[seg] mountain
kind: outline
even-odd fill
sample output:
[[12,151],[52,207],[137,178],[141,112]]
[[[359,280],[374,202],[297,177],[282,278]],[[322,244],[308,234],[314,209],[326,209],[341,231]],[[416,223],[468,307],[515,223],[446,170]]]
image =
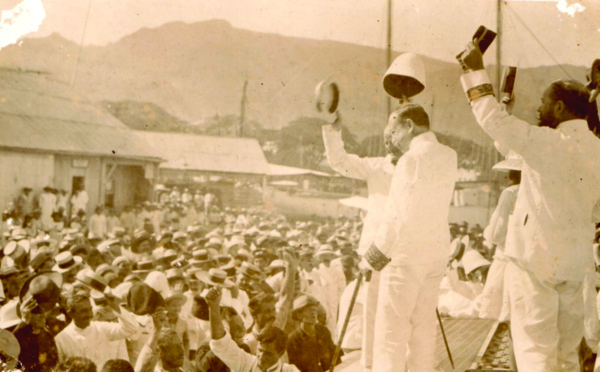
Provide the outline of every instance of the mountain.
[[[57,79],[68,83],[91,99],[100,102],[136,101],[156,104],[184,122],[198,124],[213,116],[239,115],[243,82],[248,79],[246,118],[259,123],[264,129],[279,129],[297,118],[314,116],[314,87],[321,80],[331,77],[339,84],[341,91],[340,109],[346,125],[359,140],[381,132],[386,123],[385,96],[380,85],[385,69],[385,50],[340,42],[303,39],[236,29],[224,21],[215,20],[189,24],[179,22],[169,23],[154,29],[142,29],[106,46],[80,46],[55,34],[45,38],[25,39],[21,45],[13,45],[0,51],[0,66],[47,71]],[[424,57],[429,88],[416,101],[423,104],[431,114],[434,130],[489,145],[490,141],[475,123],[459,83],[460,70],[456,64]],[[551,80],[565,76],[559,68],[554,66],[524,69],[518,73],[516,114],[532,120],[544,85]],[[584,79],[585,67],[563,66],[575,78]]]

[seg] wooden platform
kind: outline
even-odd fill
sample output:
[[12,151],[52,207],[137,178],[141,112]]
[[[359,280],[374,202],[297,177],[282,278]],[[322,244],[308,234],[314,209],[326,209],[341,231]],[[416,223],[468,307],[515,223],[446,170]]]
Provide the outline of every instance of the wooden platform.
[[[453,370],[447,355],[439,327],[438,328],[436,347],[436,353],[437,367],[439,371],[449,372],[452,371],[463,372],[471,366],[477,355],[482,345],[495,322],[490,320],[480,319],[442,318],[444,327],[456,368]],[[335,369],[336,372],[362,372],[362,368],[360,365],[360,350],[349,353],[345,356],[342,364]]]

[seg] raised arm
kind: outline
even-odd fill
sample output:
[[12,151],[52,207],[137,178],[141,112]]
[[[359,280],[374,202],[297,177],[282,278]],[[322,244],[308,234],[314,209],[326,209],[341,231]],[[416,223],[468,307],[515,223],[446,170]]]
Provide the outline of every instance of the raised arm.
[[341,124],[341,120],[338,115],[333,124],[323,125],[322,130],[323,139],[327,158],[329,164],[332,169],[344,176],[358,179],[365,180],[375,166],[376,158],[362,158],[354,154],[348,154],[344,148],[344,144],[342,139]]

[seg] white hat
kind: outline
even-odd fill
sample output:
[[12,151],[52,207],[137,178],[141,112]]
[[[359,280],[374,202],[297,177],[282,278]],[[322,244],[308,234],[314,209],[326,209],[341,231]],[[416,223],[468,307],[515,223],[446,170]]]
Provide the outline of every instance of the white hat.
[[462,259],[462,263],[466,274],[468,274],[480,267],[487,266],[491,265],[491,262],[483,257],[478,251],[474,250],[469,250],[464,253]]
[[409,98],[418,94],[424,90],[426,85],[425,74],[425,67],[422,59],[417,55],[413,53],[404,53],[395,59],[384,75],[383,84],[384,89],[388,95],[398,99]]
[[66,272],[72,269],[83,262],[82,258],[79,256],[73,256],[70,251],[66,251],[58,254],[55,258],[56,264],[53,268],[53,271],[58,271],[56,272],[62,273]]
[[512,170],[521,171],[523,163],[523,158],[518,154],[514,151],[510,150],[504,160],[499,162],[492,167],[493,170],[500,171],[508,171]]

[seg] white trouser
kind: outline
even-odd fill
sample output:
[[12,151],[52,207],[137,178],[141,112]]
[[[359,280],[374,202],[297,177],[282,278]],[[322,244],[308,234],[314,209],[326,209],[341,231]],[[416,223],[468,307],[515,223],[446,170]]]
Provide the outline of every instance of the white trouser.
[[362,315],[363,325],[362,347],[361,356],[361,365],[365,368],[371,368],[373,361],[373,353],[376,313],[378,300],[380,276],[380,272],[372,271],[370,282],[365,282],[365,287],[363,303],[363,317]]
[[437,324],[435,311],[437,304],[439,288],[445,269],[445,261],[439,261],[434,263],[386,267],[381,273],[375,333],[373,371],[382,372],[392,372],[405,371],[406,365],[411,372],[430,372],[435,370],[436,328]]
[[511,309],[511,329],[517,366],[520,371],[534,372],[579,371],[578,348],[583,336],[584,323],[583,316],[583,282],[565,281],[553,279],[541,279],[512,261],[507,264],[505,278],[509,293]]

